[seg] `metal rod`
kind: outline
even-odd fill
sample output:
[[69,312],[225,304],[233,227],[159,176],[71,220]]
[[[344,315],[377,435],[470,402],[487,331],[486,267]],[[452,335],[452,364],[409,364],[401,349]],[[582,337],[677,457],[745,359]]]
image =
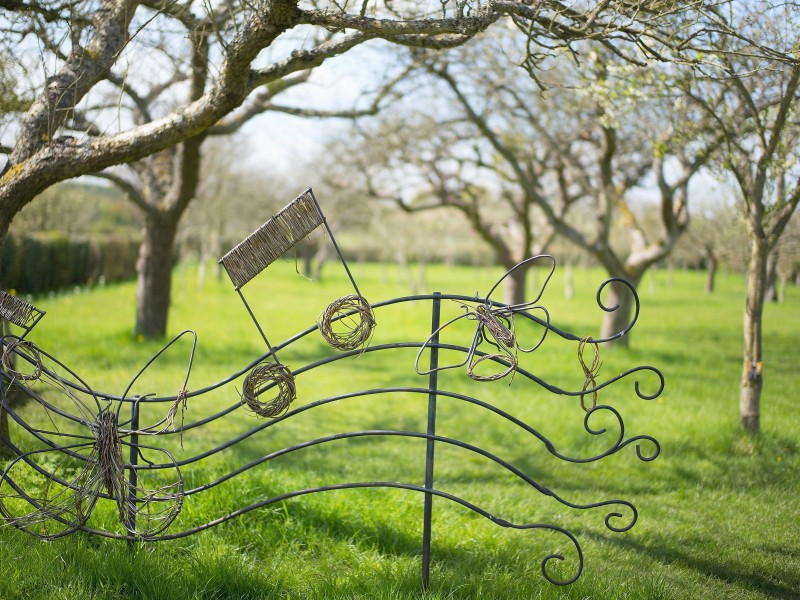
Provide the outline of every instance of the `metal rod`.
[[130,437],[129,460],[128,486],[127,495],[127,520],[126,527],[131,534],[136,529],[136,512],[135,507],[138,478],[136,467],[138,463],[139,450],[138,445],[138,431],[140,423],[140,411],[139,402],[133,401],[131,409],[131,428],[133,432]]
[[332,231],[327,222],[327,220],[312,190],[309,190],[310,195],[318,211],[322,218],[322,222],[344,267],[357,295],[361,298],[363,297],[348,266],[336,241]]
[[[568,456],[558,451],[553,443],[535,429],[493,404],[438,387],[438,373],[455,353],[465,353],[510,366],[508,355],[491,355],[476,349],[475,337],[470,346],[441,343],[439,332],[455,321],[441,322],[441,301],[447,299],[457,300],[470,315],[478,312],[468,307],[475,302],[501,319],[523,317],[568,340],[580,342],[583,338],[550,326],[547,309],[528,303],[510,306],[485,298],[441,294],[409,296],[379,302],[374,308],[418,300],[431,300],[431,334],[427,340],[389,343],[323,357],[292,371],[295,376],[356,355],[408,348],[418,350],[417,360],[422,362],[425,349],[429,352],[430,369],[426,386],[417,378],[415,387],[386,387],[354,391],[309,402],[191,457],[176,461],[166,449],[139,443],[138,438],[146,433],[171,434],[209,424],[242,406],[238,403],[190,424],[154,430],[166,420],[142,429],[141,402],[175,402],[209,392],[240,377],[244,372],[274,354],[319,328],[311,327],[272,347],[238,286],[236,290],[270,352],[223,380],[185,395],[194,353],[194,343],[182,390],[177,396],[126,396],[136,381],[185,331],[161,349],[141,369],[121,397],[95,392],[73,371],[50,354],[29,342],[20,349],[15,349],[21,338],[11,335],[0,336],[0,348],[31,364],[43,381],[74,402],[77,416],[45,400],[23,375],[0,363],[0,408],[44,447],[24,452],[0,433],[0,441],[17,455],[0,473],[0,499],[13,498],[27,502],[34,511],[27,514],[2,515],[9,523],[42,539],[55,539],[79,530],[115,539],[158,541],[188,537],[256,509],[300,496],[333,490],[385,487],[422,493],[424,503],[421,572],[421,587],[428,591],[430,578],[433,497],[447,499],[475,512],[503,528],[551,530],[567,537],[577,555],[577,566],[570,577],[557,580],[546,571],[553,558],[563,560],[563,554],[548,554],[541,562],[541,572],[548,582],[563,586],[576,580],[583,570],[583,553],[574,535],[559,527],[542,523],[513,523],[466,500],[435,488],[434,447],[459,449],[494,463],[547,498],[573,509],[614,508],[613,512],[606,511],[605,524],[609,531],[624,532],[633,527],[639,515],[634,505],[622,499],[580,504],[567,500],[500,456],[465,441],[435,434],[438,396],[470,403],[502,418],[534,437],[554,457],[572,463],[594,462],[633,445],[639,459],[648,463],[660,454],[660,444],[649,435],[626,436],[622,416],[614,407],[599,405],[584,414],[583,427],[589,435],[607,434],[606,443],[595,456]],[[378,481],[348,482],[290,491],[236,509],[203,524],[168,534],[164,533],[180,509],[184,497],[201,494],[269,461],[343,440],[372,438],[426,440],[425,484]],[[243,440],[305,412],[348,398],[382,397],[390,393],[428,395],[427,433],[417,426],[410,430],[374,429],[334,433],[275,450],[187,490],[179,467],[200,461],[238,444]],[[10,382],[50,413],[93,431],[97,416],[115,418],[119,443],[129,446],[128,472],[122,481],[128,486],[118,493],[118,485],[88,488],[82,475],[69,480],[45,467],[53,462],[36,460],[53,452],[85,462],[94,460],[88,451],[96,437],[71,426],[70,432],[40,428],[28,424],[7,402]],[[84,510],[64,510],[64,504],[30,496],[23,488],[25,481],[15,482],[8,472],[23,464],[53,482],[87,498]],[[633,389],[641,399],[655,399],[664,389],[664,376],[652,366],[638,366],[591,388],[569,391],[553,386],[518,366],[519,375],[555,394],[574,397],[598,391],[633,373],[647,371],[658,377],[659,389],[653,394],[644,394],[635,380]],[[126,531],[102,531],[86,527],[86,520],[99,498],[123,503],[120,518]],[[177,483],[149,491],[147,472],[139,484],[138,471],[157,473],[165,471],[178,476]],[[131,402],[130,429],[122,428],[112,401]],[[606,342],[625,334],[636,322],[640,304],[634,288],[626,283],[635,304],[635,315],[622,331],[592,343]],[[619,307],[603,305],[599,296],[612,279],[602,284],[596,296],[599,307],[608,313]],[[170,501],[167,509],[146,511],[152,501]],[[165,454],[163,465],[147,459],[148,452]],[[30,526],[51,521],[59,525],[54,531]],[[603,430],[596,427],[596,414],[605,414]],[[97,405],[97,413],[82,398],[86,393]],[[338,253],[357,292],[357,288],[347,265]],[[533,315],[533,310],[543,310],[545,320]],[[314,222],[324,223],[321,210]],[[346,312],[336,318],[348,318],[353,312]],[[84,474],[96,467],[85,464]],[[275,384],[265,384],[262,389],[274,388]],[[608,427],[609,416],[616,426]],[[648,444],[642,452],[640,442]]]
[[236,291],[241,299],[250,316],[257,328],[269,351],[269,352],[278,364],[282,364],[277,356],[276,352],[269,342],[264,332],[249,305],[243,295],[240,288],[237,288]]
[[[438,383],[438,350],[440,319],[440,294],[436,292],[432,304],[432,312],[430,357],[427,435],[432,436],[436,435],[436,406]],[[426,491],[424,500],[422,558],[422,589],[427,592],[429,585],[431,533],[432,525],[432,505],[433,495]],[[434,441],[432,437],[428,437],[426,444],[426,459],[425,490],[432,490],[434,481]]]

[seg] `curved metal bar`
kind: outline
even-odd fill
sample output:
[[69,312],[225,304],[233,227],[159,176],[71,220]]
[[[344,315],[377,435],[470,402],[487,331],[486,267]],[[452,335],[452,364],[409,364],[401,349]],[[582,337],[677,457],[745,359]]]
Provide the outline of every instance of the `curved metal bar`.
[[[0,490],[5,482],[18,494],[20,498],[32,506],[36,511],[45,509],[39,501],[26,493],[14,480],[9,474],[12,468],[19,463],[23,462],[42,475],[50,482],[54,482],[74,492],[83,491],[81,487],[77,485],[72,481],[68,481],[45,469],[31,459],[32,455],[49,451],[48,449],[36,450],[24,453],[1,434],[0,439],[15,451],[17,455],[13,461],[0,470]],[[4,494],[0,494],[0,515],[15,527],[39,538],[51,540],[66,536],[79,529],[82,524],[66,520],[61,515],[55,514],[48,515],[49,519],[60,523],[66,527],[63,531],[53,534],[38,534],[28,530],[26,524],[18,522],[19,515],[12,515],[2,500]],[[89,501],[86,514],[90,514],[97,500],[98,495],[94,493],[88,495]],[[86,444],[76,444],[68,448],[75,448],[88,445]]]
[[[425,349],[431,347],[433,340],[438,339],[440,332],[454,323],[462,319],[470,319],[470,314],[468,307],[462,305],[466,312],[446,322],[435,330],[422,344],[416,356],[414,366],[416,374],[421,376],[428,375],[434,371],[421,371],[419,365],[420,359]],[[435,371],[440,371],[462,367],[469,363],[472,359],[477,346],[480,333],[479,327],[473,336],[472,342],[468,349],[466,357],[463,362],[457,364],[438,367]]]
[[609,520],[613,517],[621,517],[621,513],[609,513],[606,517],[606,526],[613,531],[626,531],[634,526],[638,514],[634,506],[629,502],[624,500],[610,500],[587,504],[578,504],[567,501],[548,488],[540,484],[516,467],[498,456],[482,448],[454,438],[418,432],[391,430],[363,430],[330,435],[304,442],[272,452],[246,464],[211,482],[185,491],[185,495],[192,495],[206,490],[221,484],[252,468],[276,458],[307,448],[338,440],[365,437],[404,437],[437,441],[464,449],[489,459],[515,475],[530,485],[539,492],[544,495],[552,497],[557,501],[566,506],[577,509],[587,509],[613,505],[627,506],[632,512],[632,518],[629,524],[619,528],[611,525]]
[[532,300],[514,305],[505,305],[505,308],[514,312],[533,306],[541,299],[546,287],[552,276],[555,270],[556,264],[555,258],[551,255],[545,254],[541,254],[526,259],[518,263],[504,273],[497,281],[486,295],[485,300],[491,304],[490,298],[495,289],[514,271],[523,266],[541,259],[549,259],[551,262],[550,270],[547,276],[541,286],[538,295]]
[[[629,375],[639,371],[649,371],[655,373],[659,380],[659,386],[655,393],[648,395],[641,393],[638,380],[634,384],[635,393],[642,399],[649,400],[656,398],[662,393],[665,385],[663,374],[656,368],[644,365],[630,369],[594,387],[579,391],[568,391],[548,383],[525,369],[517,367],[517,372],[524,377],[536,383],[552,393],[573,397],[598,391]],[[357,355],[391,349],[418,348],[421,344],[413,342],[400,342],[396,343],[378,345],[332,355],[311,363],[293,371],[294,376],[299,375],[325,365]],[[241,401],[236,403],[212,415],[194,422],[184,424],[181,429],[185,431],[207,424],[232,412],[241,407]],[[34,397],[46,408],[82,424],[88,423],[71,416],[37,396]],[[464,352],[468,352],[469,348],[447,344],[437,344],[439,348]],[[141,401],[174,401],[176,397],[165,397],[163,398],[142,398]],[[187,395],[192,397],[215,388],[206,388]],[[491,360],[510,367],[508,362],[492,356]],[[166,429],[161,432],[165,435],[179,433],[176,429]],[[478,356],[489,356],[488,354],[475,349],[474,354]],[[30,389],[29,394],[36,394]],[[271,387],[265,385],[265,390]]]
[[[116,413],[118,422],[122,425],[123,423],[119,421],[119,416],[123,401],[127,398],[127,396],[133,386],[138,379],[162,354],[186,334],[190,334],[193,338],[188,364],[182,387],[185,391],[191,373],[198,339],[196,332],[190,329],[186,329],[174,337],[155,354],[140,370],[133,378],[121,396],[119,405]],[[144,431],[152,429],[167,421],[164,419],[162,421],[144,429]]]
[[[591,340],[595,343],[605,343],[619,338],[628,333],[638,319],[640,304],[637,293],[631,284],[620,278],[610,278],[601,284],[597,294],[599,306],[608,313],[619,307],[605,307],[599,300],[600,292],[613,281],[619,281],[626,285],[633,295],[635,303],[634,316],[622,331],[606,337]],[[267,352],[252,361],[242,369],[219,381],[187,394],[189,398],[207,393],[239,378],[260,362],[271,356],[272,352]],[[518,310],[514,314],[543,326],[565,340],[572,341],[581,341],[581,337],[563,330],[549,323],[549,314],[546,321],[524,310]],[[442,294],[437,297],[441,300],[451,300],[459,302],[483,304],[502,309],[513,306],[485,298],[453,294]],[[130,402],[134,400],[113,394],[93,391],[78,376],[79,383],[62,380],[64,384],[77,390],[109,400]],[[419,294],[385,300],[371,305],[374,310],[396,304],[426,300],[433,301],[435,297],[433,294]],[[317,330],[319,326],[315,324],[280,343],[274,345],[272,349],[276,352],[290,345]],[[178,396],[159,396],[146,399],[149,402],[174,402]],[[355,314],[355,310],[337,316],[337,320]],[[358,349],[354,354],[359,354],[371,349]],[[344,354],[352,356],[352,352]],[[582,393],[592,393],[590,390]]]
[[32,455],[51,451],[55,449],[63,451],[65,455],[71,458],[81,459],[85,461],[86,457],[78,453],[72,452],[72,449],[91,446],[91,443],[80,443],[54,448],[45,448],[24,452],[18,447],[12,443],[12,441],[0,433],[0,442],[9,447],[16,455],[14,459],[3,469],[0,469],[0,486],[9,469],[20,460],[21,460],[42,475],[62,485],[69,486],[69,483],[62,479],[57,478],[54,473],[49,471],[31,459]]
[[[620,430],[617,440],[602,453],[592,457],[580,458],[571,457],[558,452],[551,441],[528,424],[496,406],[473,397],[445,390],[437,390],[437,395],[467,402],[481,407],[494,413],[519,427],[542,442],[549,453],[562,460],[575,463],[584,463],[593,462],[615,453],[630,442],[641,439],[650,439],[645,436],[640,436],[624,441],[624,425],[621,415],[613,407],[600,405],[584,415],[584,426],[588,433],[595,435],[602,435],[606,430],[592,430],[587,423],[595,410],[608,410],[615,415],[620,426]],[[257,433],[295,416],[327,404],[349,399],[384,394],[401,393],[430,394],[430,388],[403,387],[379,388],[351,392],[318,400],[296,408],[279,417],[266,421],[251,429],[221,444],[202,453],[181,460],[176,464],[183,466],[202,460],[230,448]],[[139,466],[140,469],[155,468],[165,468],[169,465],[156,465],[152,467]],[[176,430],[165,430],[164,433],[176,433]],[[650,460],[654,459],[659,454],[657,453]]]
[[[54,442],[36,429],[31,427],[10,407],[5,407],[6,411],[18,425],[52,450],[59,451],[63,451],[70,456],[79,460],[86,460],[79,454],[69,452],[70,446],[63,446]],[[94,442],[94,437],[79,435],[56,433],[64,437],[75,437],[79,439],[86,439],[85,444],[90,444]],[[0,440],[13,449],[15,453],[19,454],[20,450],[15,446],[6,438],[0,434]]]
[[[516,371],[524,377],[538,384],[542,387],[555,394],[575,397],[601,390],[619,380],[639,371],[649,371],[655,373],[659,380],[659,386],[655,393],[647,396],[640,391],[638,380],[634,386],[636,395],[645,400],[651,400],[659,396],[663,391],[665,384],[664,378],[660,371],[654,367],[645,365],[630,369],[594,387],[579,391],[568,391],[548,383],[525,369],[517,367]],[[377,345],[332,355],[294,370],[293,375],[297,376],[322,366],[346,359],[353,356],[390,349],[418,348],[420,344],[416,342],[400,342],[396,343]],[[239,408],[241,404],[237,403],[215,414],[200,420],[186,424],[181,428],[185,431],[206,424]],[[475,350],[474,355],[488,357],[499,364],[510,366],[509,362],[496,357],[492,357],[483,351]],[[437,344],[437,348],[464,352],[468,352],[469,348],[447,344]],[[177,433],[177,430],[164,430],[165,434]],[[273,385],[266,385],[264,391],[268,390]]]
[[[91,395],[97,407],[97,413],[102,410],[98,396],[80,376],[52,355],[31,342],[26,342],[33,346],[38,354],[46,357],[62,368],[72,377],[75,381],[66,380],[43,364],[41,367],[42,375],[46,375],[63,387],[61,389],[76,405],[86,411],[89,416],[94,413],[78,398],[69,392],[69,388]],[[32,390],[29,386],[22,382],[16,381],[18,385],[24,389],[28,395],[48,409],[76,422],[88,425],[88,420],[73,416],[61,410],[47,402]],[[8,346],[7,338],[21,340],[17,336],[7,335],[0,339],[2,346]],[[31,363],[31,358],[14,350],[16,355]]]
[[[66,527],[63,531],[53,534],[42,536],[31,532],[21,524],[15,522],[16,517],[11,514],[0,498],[0,515],[11,525],[34,536],[49,540],[55,540],[73,533],[81,528],[80,524],[69,521],[58,515],[52,515],[51,519],[60,523]],[[8,466],[0,480],[0,486],[4,480],[19,494],[20,498],[29,503],[35,509],[40,511],[43,507],[35,498],[31,498],[25,491],[21,489],[11,477],[6,475],[7,471],[13,464]]]
[[[653,394],[647,395],[640,391],[639,382],[635,381],[634,390],[638,397],[645,400],[651,400],[656,398],[663,392],[665,385],[663,374],[655,367],[644,365],[627,370],[620,374],[593,387],[578,391],[568,391],[548,383],[525,369],[521,368],[516,369],[517,373],[555,394],[576,397],[598,391],[636,372],[647,371],[654,373],[659,378],[659,387]],[[297,376],[322,366],[346,359],[350,357],[372,352],[378,352],[389,349],[418,348],[420,343],[412,342],[399,342],[372,346],[329,356],[294,370],[293,375]],[[240,408],[242,403],[238,402],[222,411],[200,420],[186,424],[182,427],[183,431],[207,424]],[[469,348],[447,344],[437,344],[437,348],[464,352],[468,352]],[[507,366],[511,364],[497,357],[493,357],[482,351],[477,350],[473,353],[477,356],[485,356],[498,363]],[[175,434],[177,430],[163,430],[163,434]],[[273,385],[266,385],[264,391],[268,390]],[[159,399],[163,401],[170,398]]]
[[[68,420],[83,426],[89,426],[89,421],[69,413],[47,401],[29,387],[21,383],[19,387],[26,395],[39,404],[47,411],[60,416]],[[5,409],[10,411],[10,407],[6,405]]]
[[[644,365],[629,369],[618,375],[594,387],[579,391],[568,391],[548,383],[525,369],[517,368],[518,373],[549,391],[558,395],[579,396],[598,391],[629,375],[641,371],[649,371],[654,373],[658,376],[660,384],[655,394],[647,395],[640,392],[638,380],[635,384],[635,393],[642,399],[651,400],[659,396],[663,391],[665,384],[663,374],[655,367]],[[342,353],[324,358],[292,371],[295,376],[330,363],[347,358],[351,356],[390,349],[413,348],[419,347],[419,342],[397,342],[399,343],[384,344]],[[469,348],[457,345],[440,343],[435,346],[441,349],[468,352]],[[477,356],[486,356],[497,362],[506,366],[510,366],[508,362],[476,349],[474,353]]]
[[640,311],[640,301],[637,293],[633,285],[625,279],[620,277],[612,277],[603,282],[598,289],[596,296],[596,300],[599,307],[606,312],[614,312],[620,308],[619,304],[612,307],[606,307],[603,303],[601,297],[602,291],[611,283],[616,282],[621,284],[628,288],[632,295],[635,305],[634,315],[630,322],[622,331],[600,339],[590,339],[594,343],[602,343],[614,340],[620,338],[631,330],[637,321]]
[[527,353],[531,353],[539,348],[544,342],[546,338],[547,333],[550,329],[550,318],[549,311],[543,306],[534,306],[529,310],[542,310],[545,315],[545,325],[542,336],[538,342],[535,345],[528,349],[526,349],[518,345],[517,344],[517,348],[520,352]]
[[[147,538],[147,541],[165,541],[187,537],[221,524],[252,511],[280,502],[306,495],[328,491],[371,488],[392,488],[432,494],[451,501],[472,511],[500,526],[520,530],[545,529],[566,535],[577,549],[579,564],[574,576],[566,580],[556,580],[547,574],[546,565],[550,559],[565,560],[562,555],[550,554],[543,559],[541,565],[543,574],[549,582],[560,585],[567,585],[573,582],[580,576],[583,566],[583,556],[580,545],[575,537],[567,530],[554,525],[535,523],[518,524],[496,516],[468,501],[452,494],[436,489],[431,489],[416,485],[394,482],[376,481],[374,482],[355,482],[302,489],[282,494],[254,503],[204,524],[179,532]],[[83,526],[81,530],[103,537],[125,540],[135,540],[135,537],[91,528]]]

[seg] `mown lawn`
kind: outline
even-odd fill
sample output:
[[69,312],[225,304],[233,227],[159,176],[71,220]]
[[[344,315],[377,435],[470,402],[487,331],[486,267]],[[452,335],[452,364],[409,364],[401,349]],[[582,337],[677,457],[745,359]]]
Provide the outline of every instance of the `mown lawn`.
[[[631,530],[618,534],[605,527],[604,518],[619,507],[574,510],[536,491],[486,459],[458,448],[436,445],[436,486],[513,523],[545,523],[570,530],[580,543],[585,563],[581,578],[568,587],[551,586],[541,575],[541,560],[555,552],[566,558],[548,564],[552,577],[569,578],[578,566],[576,550],[564,535],[544,530],[518,531],[500,527],[444,499],[435,499],[430,592],[422,594],[419,576],[423,496],[416,492],[392,489],[343,490],[306,496],[259,509],[185,540],[132,544],[79,534],[44,543],[8,526],[0,530],[4,553],[0,598],[595,598],[800,598],[800,417],[797,412],[800,311],[800,290],[789,288],[785,304],[766,307],[762,434],[755,439],[739,434],[737,422],[743,282],[738,275],[721,275],[715,295],[702,293],[703,274],[659,271],[640,290],[643,306],[629,349],[601,349],[601,381],[638,365],[652,364],[664,373],[668,385],[660,398],[647,402],[635,396],[633,375],[600,392],[599,402],[614,406],[624,418],[626,436],[651,435],[661,443],[662,453],[654,462],[640,462],[632,445],[600,461],[575,465],[556,460],[536,439],[475,406],[444,397],[439,399],[437,433],[487,448],[569,502],[583,505],[620,498],[636,505],[639,520]],[[271,461],[205,492],[189,496],[170,532],[198,525],[265,497],[305,487],[371,480],[424,484],[424,440],[409,438],[357,438],[318,446]],[[101,391],[119,394],[161,344],[132,339],[133,285],[127,284],[33,300],[48,313],[29,337]],[[187,487],[199,485],[284,446],[339,432],[372,429],[425,430],[427,396],[408,393],[355,398],[320,407],[258,433],[206,461],[182,468]],[[198,291],[193,268],[180,266],[175,275],[170,333],[192,327],[200,337],[188,389],[196,391],[244,367],[264,352],[264,344],[228,281],[210,280]],[[462,368],[441,373],[440,387],[491,401],[547,436],[561,453],[581,457],[601,452],[618,430],[609,413],[596,415],[593,428],[609,428],[607,435],[590,436],[577,398],[551,394],[520,376],[489,383],[470,382]],[[243,290],[273,345],[310,326],[329,302],[350,292],[342,269],[331,264],[320,283],[298,277],[293,263],[274,264]],[[427,379],[414,374],[415,350],[397,350],[344,359],[298,377],[298,405],[346,391],[385,386],[427,386]],[[602,272],[575,269],[575,298],[566,300],[560,267],[543,297],[553,324],[582,336],[596,334],[602,314],[593,300]],[[541,378],[567,390],[579,390],[584,382],[574,343],[551,335],[522,365]],[[238,409],[209,428],[187,430],[181,447],[177,439],[147,441],[168,448],[181,461],[264,422]],[[426,339],[430,322],[429,303],[381,308],[373,344]],[[485,294],[500,274],[500,269],[430,266],[421,291]],[[155,363],[135,385],[133,394],[175,395],[182,385],[190,346],[186,337]],[[353,265],[361,291],[373,302],[408,293],[407,274],[392,266]],[[188,401],[187,423],[235,403],[242,380]],[[334,353],[315,332],[278,354],[294,368]],[[88,524],[117,530],[115,509],[100,502]],[[451,328],[443,342],[468,343],[473,324]],[[19,409],[28,420],[47,418],[32,403]],[[164,405],[144,411],[143,420],[151,423],[163,416]],[[640,373],[642,392],[655,391],[656,378]],[[459,314],[458,304],[445,302],[444,318]],[[521,325],[520,339],[535,332]]]

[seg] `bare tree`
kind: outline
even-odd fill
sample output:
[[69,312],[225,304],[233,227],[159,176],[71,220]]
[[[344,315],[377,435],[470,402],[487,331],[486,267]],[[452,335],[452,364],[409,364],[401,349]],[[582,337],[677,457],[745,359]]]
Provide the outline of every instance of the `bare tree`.
[[[366,42],[380,38],[392,44],[439,49],[460,45],[507,17],[537,39],[561,45],[590,36],[666,48],[664,35],[651,25],[664,11],[650,9],[638,12],[626,2],[611,2],[588,12],[564,8],[558,1],[546,0],[537,3],[504,1],[444,3],[439,14],[431,14],[411,3],[346,3],[288,0],[262,0],[256,3],[213,5],[198,0],[180,5],[151,0],[99,0],[79,5],[5,2],[4,7],[14,14],[3,40],[36,40],[44,59],[50,58],[59,65],[41,84],[28,112],[18,118],[8,150],[8,161],[0,179],[0,245],[15,214],[41,191],[56,182],[123,163],[131,164],[134,180],[109,174],[145,213],[145,232],[139,268],[137,331],[148,336],[164,335],[169,300],[169,266],[177,223],[196,192],[201,146],[206,134],[231,132],[253,116],[269,109],[316,116],[332,112],[317,106],[278,106],[273,97],[307,78],[311,69]],[[151,72],[160,65],[149,52],[144,61],[134,61],[141,48],[160,48],[162,58],[173,52],[180,57],[188,44],[188,59],[166,79],[154,81]],[[103,107],[96,102],[99,91],[111,84],[121,100]],[[133,109],[129,118],[108,120],[109,109],[128,102]],[[166,93],[177,84],[189,90],[182,101]],[[264,63],[262,50],[274,47]],[[141,82],[151,83],[149,91],[141,92]]]
[[[4,0],[2,6],[10,15],[2,30],[4,46],[12,49],[44,35],[49,43],[42,45],[44,78],[29,109],[6,134],[14,140],[4,144],[9,156],[0,181],[0,243],[5,236],[11,219],[36,195],[57,181],[100,171],[112,165],[131,162],[196,137],[245,104],[252,94],[325,62],[371,40],[381,39],[391,44],[440,49],[458,46],[498,23],[510,20],[530,39],[526,65],[534,65],[549,46],[567,48],[575,39],[599,39],[618,54],[628,48],[657,57],[685,53],[699,30],[737,36],[705,6],[714,3],[692,2],[679,6],[663,2],[614,0],[591,6],[565,4],[555,0],[470,0],[443,4],[432,13],[413,2],[328,2],[321,0],[262,0],[252,3],[214,5],[197,0],[179,4],[150,0],[95,0],[77,5]],[[102,135],[88,136],[75,114],[98,84],[131,68],[131,41],[145,39],[151,23],[161,20],[189,25],[188,38],[197,50],[213,37],[218,49],[202,78],[207,81],[201,94],[149,122],[103,130]],[[754,45],[751,52],[794,61],[790,50]],[[676,30],[664,16],[678,17],[693,27]],[[48,73],[45,65],[51,63],[54,42],[64,57],[55,56],[56,69]],[[268,56],[261,51],[274,48]]]
[[[708,36],[705,40],[711,49],[719,48],[717,69],[699,69],[680,82],[688,99],[703,110],[709,124],[724,136],[724,150],[719,159],[719,166],[732,177],[739,191],[750,246],[747,264],[747,284],[743,325],[744,340],[742,373],[740,381],[739,420],[745,431],[756,434],[760,428],[760,402],[764,379],[764,356],[762,326],[769,254],[776,246],[800,202],[800,172],[795,158],[800,142],[800,124],[798,120],[798,102],[800,98],[800,66],[771,62],[750,55],[737,39]],[[797,49],[799,44],[797,13],[787,9],[764,13],[730,15],[730,23],[746,36]]]
[[[490,39],[483,44],[455,50],[442,57],[414,53],[422,78],[433,92],[424,109],[415,108],[409,116],[385,115],[363,137],[365,185],[375,197],[392,198],[406,211],[446,208],[460,210],[493,250],[499,263],[508,268],[527,256],[544,251],[555,235],[561,235],[595,258],[614,277],[624,277],[637,286],[648,267],[667,256],[687,227],[689,182],[705,164],[722,139],[714,135],[692,137],[682,123],[686,114],[643,90],[647,86],[660,90],[652,72],[615,59],[613,55],[584,48],[582,65],[569,68],[553,65],[547,72],[549,89],[544,91],[524,73],[512,71]],[[621,330],[630,319],[631,297],[612,285],[606,304],[620,308],[605,315],[601,336],[607,336]],[[636,214],[632,191],[649,184],[658,199],[653,211],[658,217],[655,227],[647,227]],[[525,272],[520,269],[508,278],[507,302],[524,302]],[[622,233],[628,240],[626,248],[616,243],[614,233]]]

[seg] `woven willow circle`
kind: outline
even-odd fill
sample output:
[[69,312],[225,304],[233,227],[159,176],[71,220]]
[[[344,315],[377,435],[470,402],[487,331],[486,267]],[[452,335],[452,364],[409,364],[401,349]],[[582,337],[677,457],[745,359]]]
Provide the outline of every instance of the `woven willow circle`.
[[[0,359],[4,370],[15,379],[25,381],[32,381],[40,378],[42,371],[42,364],[41,357],[35,345],[29,341],[21,340],[13,340],[7,344]],[[13,357],[14,352],[20,356],[27,354],[28,359],[33,363],[33,371],[30,373],[23,373],[15,369]]]
[[[354,350],[368,342],[372,335],[376,323],[372,307],[364,298],[358,295],[349,295],[336,300],[329,305],[320,317],[318,323],[320,332],[323,337],[332,347],[344,351]],[[334,331],[334,325],[338,329]]]
[[[467,373],[470,378],[476,381],[495,381],[504,377],[515,370],[518,364],[517,356],[511,354],[488,354],[475,358],[468,367]],[[480,375],[475,372],[475,369],[479,363],[494,359],[503,359],[512,363],[506,369],[497,373],[489,375]]]
[[[244,381],[242,393],[242,401],[256,414],[263,417],[275,417],[284,413],[296,396],[296,389],[294,377],[289,368],[280,363],[265,362],[256,365],[246,377]],[[268,400],[264,401],[260,398],[268,391],[264,389],[273,384],[277,391]]]

